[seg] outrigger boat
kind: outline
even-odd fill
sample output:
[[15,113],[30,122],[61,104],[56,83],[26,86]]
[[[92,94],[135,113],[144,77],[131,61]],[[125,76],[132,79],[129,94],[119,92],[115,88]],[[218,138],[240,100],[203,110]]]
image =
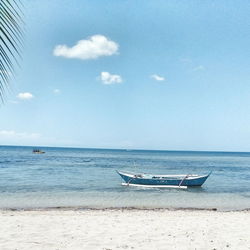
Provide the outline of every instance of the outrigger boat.
[[45,152],[39,149],[33,149],[32,153],[33,152],[35,154],[44,154]]
[[122,183],[122,185],[131,186],[150,187],[165,188],[180,188],[185,189],[188,187],[193,187],[202,186],[211,173],[211,172],[207,175],[195,175],[191,174],[183,175],[160,175],[142,174],[126,173],[128,172],[117,171],[117,172],[125,182],[126,183]]

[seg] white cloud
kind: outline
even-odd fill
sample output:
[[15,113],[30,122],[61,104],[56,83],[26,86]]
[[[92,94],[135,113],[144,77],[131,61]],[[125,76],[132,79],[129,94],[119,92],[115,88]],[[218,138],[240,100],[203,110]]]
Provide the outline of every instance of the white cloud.
[[67,146],[74,146],[75,142],[70,139],[69,140],[60,138],[52,137],[48,137],[36,132],[22,132],[8,129],[4,130],[0,130],[0,141],[2,145],[20,145],[24,146],[25,145],[30,146],[30,145],[34,146],[37,145],[42,146],[40,145],[60,146],[64,145]]
[[202,65],[195,66],[195,63],[189,58],[181,58],[180,61],[185,64],[189,67],[189,71],[193,72],[196,71],[200,71],[205,70],[205,67]]
[[154,75],[151,75],[151,79],[152,78],[157,81],[164,81],[165,79],[165,78],[156,74],[152,74]]
[[40,138],[41,135],[38,133],[31,133],[21,132],[17,132],[13,130],[0,130],[0,138],[3,139],[36,139]]
[[59,89],[54,89],[53,92],[55,94],[60,94],[61,92],[61,90]]
[[20,93],[16,96],[20,99],[23,100],[28,100],[34,98],[34,97],[31,93],[27,92],[23,92],[25,93]]
[[102,35],[93,35],[87,39],[78,41],[73,47],[69,47],[66,45],[57,45],[52,53],[56,56],[60,56],[68,58],[76,58],[84,60],[91,59],[95,59],[101,56],[110,56],[117,53],[118,51],[119,45],[115,42]]
[[198,66],[193,68],[193,71],[200,71],[205,69],[206,68],[202,65],[200,65]]
[[115,75],[113,75],[108,72],[101,72],[101,74],[100,79],[101,79],[103,83],[108,85],[110,84],[121,83],[122,81],[122,80],[121,76],[117,75],[113,74]]

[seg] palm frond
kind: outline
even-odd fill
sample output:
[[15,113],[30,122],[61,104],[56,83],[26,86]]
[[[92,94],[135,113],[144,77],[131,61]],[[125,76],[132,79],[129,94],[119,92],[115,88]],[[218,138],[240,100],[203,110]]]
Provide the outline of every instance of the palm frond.
[[3,103],[4,99],[5,93],[9,88],[10,81],[14,74],[16,66],[19,66],[18,62],[21,57],[21,51],[23,47],[23,32],[22,28],[24,23],[23,20],[22,4],[20,0],[0,0],[0,98]]

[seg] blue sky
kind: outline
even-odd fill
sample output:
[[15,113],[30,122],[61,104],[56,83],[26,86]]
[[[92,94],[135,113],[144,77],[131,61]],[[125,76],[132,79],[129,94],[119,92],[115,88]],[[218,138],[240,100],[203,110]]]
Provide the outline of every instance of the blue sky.
[[106,0],[102,1],[92,0],[84,1],[70,0],[51,1],[25,0],[26,37],[21,70],[17,69],[17,76],[12,82],[12,90],[5,105],[0,107],[0,145],[34,145],[113,148],[159,149],[171,150],[205,150],[250,151],[250,31],[250,1],[180,1],[152,0],[144,1]]

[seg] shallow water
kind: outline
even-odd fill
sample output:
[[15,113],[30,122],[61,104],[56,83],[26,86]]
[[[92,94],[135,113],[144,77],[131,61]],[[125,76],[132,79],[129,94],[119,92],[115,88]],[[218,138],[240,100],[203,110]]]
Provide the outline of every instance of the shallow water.
[[[184,207],[201,208],[216,208],[222,210],[250,209],[250,153],[204,152],[169,151],[110,150],[96,149],[50,148],[41,148],[46,154],[32,154],[32,147],[14,147],[0,146],[0,208],[34,208],[67,206],[96,208],[119,207],[176,208]],[[212,174],[201,188],[190,188],[186,190],[166,189],[147,189],[121,186],[121,178],[115,173],[115,169],[156,174],[205,174],[213,170]]]

